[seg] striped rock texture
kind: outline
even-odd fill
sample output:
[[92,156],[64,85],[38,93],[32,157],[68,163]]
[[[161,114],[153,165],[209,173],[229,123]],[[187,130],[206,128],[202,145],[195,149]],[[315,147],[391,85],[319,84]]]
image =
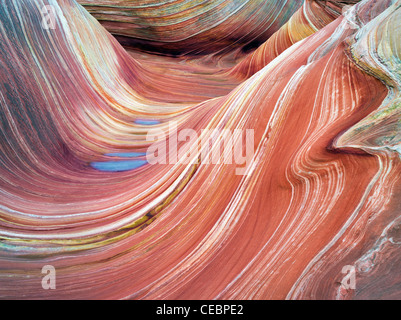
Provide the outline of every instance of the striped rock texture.
[[[400,86],[401,82],[401,0],[329,1],[253,1],[58,0],[1,1],[0,7],[0,298],[113,299],[401,299],[401,180]],[[215,129],[220,140],[223,128],[237,132],[254,131],[253,154],[242,174],[238,174],[238,164],[210,164],[201,157],[199,145],[207,129]],[[150,164],[145,154],[151,145],[148,136],[169,147],[159,153],[174,159],[174,148],[188,147],[191,162],[173,161],[168,164]],[[171,134],[161,139],[154,129],[167,132],[172,124],[196,133],[195,140],[179,140]],[[42,289],[42,266],[53,265],[56,271],[56,290]],[[54,28],[44,28],[43,7],[51,5]],[[354,269],[355,287],[346,286],[344,268],[348,266]],[[234,134],[233,139],[244,147],[243,137]]]
[[126,45],[144,50],[153,51],[176,55],[189,54],[201,54],[219,51],[231,51],[237,48],[244,50],[251,49],[261,44],[289,19],[294,12],[302,5],[303,1],[297,0],[293,1],[283,0],[278,1],[248,0],[243,1],[223,0],[206,1],[202,0],[178,0],[170,1],[148,0],[141,1],[133,0],[80,0],[79,2],[113,34]]

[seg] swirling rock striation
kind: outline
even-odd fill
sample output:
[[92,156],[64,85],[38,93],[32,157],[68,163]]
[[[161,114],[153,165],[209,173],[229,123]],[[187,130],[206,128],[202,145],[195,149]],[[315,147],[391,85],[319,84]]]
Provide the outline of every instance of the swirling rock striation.
[[[334,299],[401,298],[399,195],[401,191],[398,114],[400,82],[400,49],[399,32],[401,0],[365,0],[343,10],[344,1],[244,1],[242,7],[235,1],[171,1],[157,7],[154,1],[129,2],[125,11],[122,1],[86,1],[84,8],[74,0],[21,0],[0,4],[0,298],[131,299]],[[200,157],[198,146],[205,129],[254,130],[253,153],[244,175],[237,175],[237,164],[211,164]],[[171,123],[196,133],[196,139],[186,144],[170,135],[157,141],[173,147],[189,146],[191,161],[151,165],[145,155],[151,143],[145,139],[152,129],[168,130]],[[131,39],[141,39],[162,53],[183,55],[177,58],[147,54],[133,46],[125,49],[85,8],[113,32],[113,28]],[[57,271],[57,290],[44,290],[41,285],[44,265],[53,265]],[[55,29],[43,29],[41,10],[47,4],[55,9]],[[343,287],[343,266],[356,268],[356,289]],[[244,47],[255,40],[264,44],[246,54]],[[226,9],[226,21],[214,16]],[[184,27],[180,33],[174,31],[180,21]],[[244,146],[242,137],[234,135],[234,140]],[[171,148],[160,153],[172,157]],[[213,30],[212,21],[220,21]],[[155,28],[142,28],[145,23]]]

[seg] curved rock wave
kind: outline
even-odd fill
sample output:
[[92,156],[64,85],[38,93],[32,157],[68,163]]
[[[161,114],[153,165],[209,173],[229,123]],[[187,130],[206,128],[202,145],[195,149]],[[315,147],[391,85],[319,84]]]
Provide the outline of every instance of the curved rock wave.
[[[84,8],[73,0],[22,0],[1,5],[0,14],[0,298],[133,299],[342,299],[397,298],[401,297],[399,195],[401,191],[398,118],[400,51],[399,31],[401,4],[399,0],[366,0],[344,9],[345,1],[245,1],[242,9],[234,10],[236,1],[210,1],[199,7],[182,7],[186,1],[174,1],[155,7],[150,0],[124,11],[117,0],[113,7],[86,0]],[[223,163],[210,164],[201,157],[200,142],[207,134],[205,129],[215,129],[217,139],[223,139],[223,128],[235,132],[253,131],[252,147],[254,152],[242,174],[238,174],[239,165]],[[97,17],[117,15],[124,23],[121,30],[134,37],[156,42],[162,38],[177,42],[189,52],[196,46],[198,56],[174,58],[150,55],[132,47],[126,50],[85,8]],[[159,156],[173,157],[174,149],[189,151],[190,161],[151,165],[145,155],[152,145],[149,136],[162,147]],[[43,290],[41,269],[50,264],[57,270],[57,290]],[[259,48],[240,58],[235,53],[255,37],[250,30],[257,30],[264,42]],[[217,29],[224,36],[218,47],[210,36],[212,22],[221,10],[229,12]],[[168,132],[173,123],[179,130],[190,129],[196,139],[181,140],[169,134],[160,139],[159,132]],[[43,28],[41,9],[49,5],[53,7],[55,28]],[[356,288],[344,287],[344,267],[355,268]],[[233,52],[229,63],[225,64],[206,49],[208,42],[212,51]],[[190,19],[197,19],[179,34],[172,32],[174,24]],[[226,28],[237,20],[247,22],[236,26],[231,35]],[[158,28],[135,28],[151,20]],[[245,145],[242,135],[233,135],[234,142]],[[170,48],[167,41],[157,49],[169,53]],[[257,15],[256,2],[268,15]],[[242,33],[250,36],[239,45],[231,39],[244,39]],[[103,25],[111,29],[119,25],[105,21]],[[269,11],[272,6],[283,9]]]

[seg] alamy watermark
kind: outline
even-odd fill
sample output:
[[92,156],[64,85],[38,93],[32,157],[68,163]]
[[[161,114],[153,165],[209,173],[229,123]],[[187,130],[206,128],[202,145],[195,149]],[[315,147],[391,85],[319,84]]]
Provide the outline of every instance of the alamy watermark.
[[203,164],[237,164],[236,175],[245,175],[254,155],[254,129],[248,129],[244,130],[240,129],[202,129],[199,135],[194,129],[184,129],[178,130],[178,124],[175,122],[170,122],[168,132],[161,129],[154,129],[149,131],[146,138],[147,142],[153,142],[147,150],[146,156],[147,160],[150,164],[193,164],[199,162]]
[[345,5],[342,9],[342,15],[344,18],[346,22],[346,24],[342,26],[346,29],[349,29],[356,30],[360,28],[356,22],[355,11],[355,6],[347,5]]
[[342,274],[346,274],[345,275],[341,282],[341,286],[346,290],[355,290],[356,288],[356,269],[354,266],[350,265],[347,265],[342,268]]
[[43,290],[50,290],[48,289],[55,290],[56,288],[56,269],[51,265],[47,265],[42,268],[42,274],[44,274],[46,275],[42,278],[42,282],[41,282]]
[[43,29],[47,30],[52,29],[52,30],[56,29],[56,14],[55,7],[51,5],[46,5],[41,8],[41,14],[42,18],[41,25]]

